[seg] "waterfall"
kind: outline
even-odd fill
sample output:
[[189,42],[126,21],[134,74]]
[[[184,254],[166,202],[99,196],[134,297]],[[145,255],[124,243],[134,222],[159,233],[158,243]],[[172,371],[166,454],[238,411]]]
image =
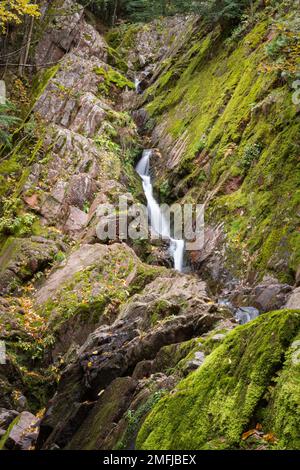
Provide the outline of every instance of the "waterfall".
[[140,83],[141,83],[139,79],[136,77],[135,77],[134,81],[135,85],[135,89],[137,93],[140,93],[141,89],[140,88]]
[[170,249],[174,262],[174,268],[181,273],[183,269],[185,242],[184,244],[184,240],[175,239],[171,237],[171,234],[169,222],[165,218],[160,207],[153,195],[153,188],[150,173],[150,159],[152,154],[152,150],[144,150],[142,157],[136,167],[136,171],[140,176],[143,182],[143,188],[147,201],[150,224],[153,230],[164,238],[170,239]]

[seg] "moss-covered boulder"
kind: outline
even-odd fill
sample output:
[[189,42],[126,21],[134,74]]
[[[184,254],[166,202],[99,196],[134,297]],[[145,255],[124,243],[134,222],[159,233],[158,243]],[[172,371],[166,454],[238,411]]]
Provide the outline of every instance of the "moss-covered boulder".
[[298,431],[300,422],[298,385],[300,372],[299,357],[300,310],[283,310],[265,314],[245,326],[237,328],[229,334],[223,343],[210,354],[200,369],[183,380],[172,393],[160,400],[146,420],[139,433],[137,440],[137,449],[221,449],[238,448],[246,441],[244,433],[255,426],[263,430],[262,441],[267,445],[280,448],[299,448],[300,444]]
[[4,294],[13,290],[23,282],[31,279],[33,275],[49,266],[60,249],[55,242],[42,237],[34,237],[26,239],[10,237],[5,242],[0,253],[0,294]]

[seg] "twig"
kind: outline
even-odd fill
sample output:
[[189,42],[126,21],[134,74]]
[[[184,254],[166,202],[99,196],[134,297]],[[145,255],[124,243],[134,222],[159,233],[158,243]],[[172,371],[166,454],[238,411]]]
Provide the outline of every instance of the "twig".
[[27,64],[9,63],[0,63],[0,66],[18,66],[20,65],[26,67],[46,67],[52,65],[56,65],[60,62],[58,61],[56,62],[51,62],[43,64]]
[[[26,46],[26,44],[24,45],[20,48],[16,50],[3,55],[4,54],[0,55],[1,60],[2,59],[3,59],[7,57],[15,55],[25,48]],[[33,41],[29,44],[33,45],[39,42],[37,39],[36,41]]]

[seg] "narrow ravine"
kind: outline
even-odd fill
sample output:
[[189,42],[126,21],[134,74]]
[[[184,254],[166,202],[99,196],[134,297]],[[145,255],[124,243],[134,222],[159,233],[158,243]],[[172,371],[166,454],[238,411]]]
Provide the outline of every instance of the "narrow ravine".
[[158,203],[153,196],[153,186],[151,181],[150,168],[150,160],[153,153],[151,149],[146,149],[143,153],[142,157],[138,163],[136,169],[137,173],[139,174],[143,182],[143,188],[147,200],[150,225],[154,232],[161,236],[164,239],[170,241],[170,251],[172,255],[174,263],[174,267],[177,271],[182,272],[184,267],[184,259],[185,243],[183,239],[176,239],[171,237],[170,223],[166,219]]

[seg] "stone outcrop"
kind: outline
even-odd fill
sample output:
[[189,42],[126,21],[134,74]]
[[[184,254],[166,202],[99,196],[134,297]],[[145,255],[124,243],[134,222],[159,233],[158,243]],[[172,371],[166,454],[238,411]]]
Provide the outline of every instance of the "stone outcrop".
[[[38,420],[33,414],[26,411],[19,413],[12,411],[9,412],[5,409],[3,413],[2,411],[2,416],[9,416],[9,426],[7,426],[8,422],[7,418],[4,424],[0,425],[0,429],[3,429],[4,433],[2,437],[2,446],[1,450],[32,450],[36,441],[38,434],[38,428],[36,427]],[[13,416],[15,417],[11,420],[10,419]]]
[[27,239],[15,238],[8,238],[8,239],[1,251],[0,260],[0,294],[7,294],[23,282],[31,279],[34,274],[47,268],[53,260],[55,255],[59,250],[59,245],[55,243],[55,241],[46,239],[42,237],[32,237]]

